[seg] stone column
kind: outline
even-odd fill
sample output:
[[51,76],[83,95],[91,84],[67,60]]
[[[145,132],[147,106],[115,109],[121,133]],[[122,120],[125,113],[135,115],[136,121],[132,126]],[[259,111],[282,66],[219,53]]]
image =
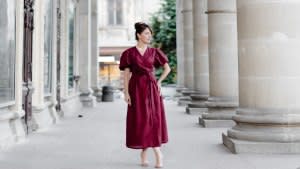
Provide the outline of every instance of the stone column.
[[205,13],[207,9],[207,0],[193,0],[193,13],[194,41],[194,59],[193,64],[194,62],[194,90],[198,92],[202,95],[206,95],[207,96],[209,92],[209,71],[208,50],[208,33],[207,14]]
[[79,12],[79,17],[78,19],[79,29],[77,33],[79,34],[79,58],[80,62],[79,64],[80,80],[80,84],[79,88],[81,93],[80,98],[83,104],[83,106],[87,107],[91,107],[95,106],[95,97],[91,95],[93,92],[91,88],[92,83],[91,82],[91,67],[92,69],[91,60],[91,0],[79,0],[78,8]]
[[92,32],[91,41],[91,64],[92,67],[91,72],[91,83],[94,94],[92,95],[96,96],[98,102],[102,101],[101,100],[101,91],[99,87],[98,88],[99,75],[98,52],[98,13],[97,9],[98,5],[98,0],[91,0],[91,23],[91,34]]
[[57,63],[57,39],[57,35],[58,28],[57,30],[58,21],[57,17],[58,17],[57,11],[60,7],[59,0],[55,0],[54,2],[53,0],[53,10],[52,14],[53,20],[52,30],[53,28],[52,35],[53,35],[52,42],[52,55],[51,60],[52,58],[51,79],[51,96],[50,100],[52,105],[51,106],[50,112],[52,116],[53,120],[54,124],[55,123],[59,121],[59,115],[60,117],[62,115],[62,111],[57,111],[55,107],[57,104]]
[[237,43],[236,2],[236,0],[208,0],[208,23],[209,45],[209,62],[210,96],[206,105],[208,108],[208,113],[204,114],[199,119],[199,123],[205,127],[225,127],[234,125],[232,118],[238,105],[238,66]]
[[183,0],[176,0],[176,37],[176,41],[177,47],[176,45],[177,59],[177,88],[179,92],[184,88],[185,81],[184,76],[184,55],[183,40],[184,42],[183,35],[183,21],[181,12],[182,10],[182,6]]
[[192,94],[191,96],[192,102],[187,105],[186,112],[189,113],[197,113],[207,111],[203,102],[207,101],[209,90],[209,78],[208,43],[208,33],[207,14],[205,13],[207,10],[207,0],[193,0],[193,12],[194,42],[194,78],[195,76],[194,83],[194,89],[199,94]]
[[183,40],[184,68],[184,83],[185,91],[182,91],[182,94],[185,96],[181,98],[180,99],[178,103],[180,105],[186,105],[191,100],[189,96],[193,92],[194,86],[194,78],[193,59],[194,55],[193,46],[193,15],[192,11],[193,5],[193,0],[182,0],[182,9],[183,31]]
[[[62,0],[60,1],[61,15],[61,24],[60,37],[60,41],[61,43],[59,49],[60,47],[60,86],[61,98],[62,102],[65,101],[68,96],[68,79],[67,72],[68,67],[67,63],[68,55],[67,53],[68,49],[68,30],[67,32],[68,26],[68,9],[68,5],[67,1]],[[62,108],[63,111],[65,112],[66,111]]]
[[32,102],[33,112],[40,112],[43,110],[44,106],[44,19],[40,16],[44,16],[43,9],[43,5],[42,1],[36,1],[34,5],[34,23],[33,40],[32,53],[33,51],[32,62],[33,65],[32,70],[33,68],[32,73],[34,91],[32,95]]
[[22,120],[23,116],[24,117],[25,113],[24,109],[22,107],[22,92],[23,70],[23,56],[24,46],[23,42],[24,38],[24,1],[22,0],[17,0],[15,4],[16,4],[16,20],[15,24],[16,28],[16,52],[15,65],[19,65],[15,67],[15,105],[10,108],[14,113],[14,118],[10,119],[9,120],[10,129],[11,129],[13,134],[15,137],[15,141],[18,141],[24,139],[26,134]]
[[[77,32],[82,28],[80,28],[80,24],[76,24],[75,22],[74,27],[74,31],[77,36],[74,36],[74,47],[75,45],[74,54],[74,65],[75,69],[73,70],[74,74],[74,76],[77,76],[77,80],[74,79],[75,85],[75,93],[79,93],[81,92],[79,86],[80,88],[80,84],[79,82],[81,78],[80,73],[81,70],[80,65],[80,57],[81,59],[80,50],[81,50],[79,46],[81,45],[80,36],[79,34],[79,37]],[[80,13],[79,6],[80,8],[78,1],[74,3],[74,8],[75,12],[74,16],[76,21],[79,17],[80,19]],[[81,21],[78,21],[78,23],[81,23]]]
[[300,93],[300,69],[299,65],[300,61],[300,50],[299,46],[300,42],[300,24],[299,20],[300,10],[300,1],[293,1],[279,0],[275,1],[263,0],[257,1],[239,0],[237,4],[238,22],[239,60],[239,71],[240,107],[237,113],[234,117],[237,125],[228,131],[228,136],[223,135],[223,142],[233,153],[300,153],[300,101],[299,97]]
[[194,88],[194,74],[193,63],[194,59],[193,44],[193,14],[192,12],[193,0],[183,0],[182,9],[183,29],[183,34],[184,42],[183,40],[184,54],[184,74],[185,72],[184,81],[185,87],[189,89],[189,90],[193,90]]
[[41,1],[35,1],[34,6],[34,28],[33,32],[32,53],[32,83],[34,90],[33,89],[32,100],[32,121],[28,124],[29,128],[28,126],[30,132],[35,131],[39,128],[41,128],[41,122],[39,117],[43,116],[43,111],[46,107],[45,103],[44,82],[44,59],[45,55],[44,50],[44,39],[45,41],[44,32],[44,23],[43,2]]

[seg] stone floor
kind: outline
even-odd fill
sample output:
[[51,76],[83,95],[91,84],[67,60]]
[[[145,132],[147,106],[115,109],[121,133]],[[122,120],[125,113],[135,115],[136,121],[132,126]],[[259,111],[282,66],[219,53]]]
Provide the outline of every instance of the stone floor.
[[[49,129],[41,130],[28,136],[26,140],[6,150],[0,152],[0,169],[140,169],[139,162],[139,151],[128,149],[124,146],[125,140],[125,119],[126,115],[125,111],[126,105],[122,100],[116,100],[112,103],[98,103],[97,107],[92,109],[86,109],[82,111],[83,119],[76,116],[67,117],[58,124],[53,126]],[[246,154],[238,155],[230,153],[221,143],[221,133],[227,130],[224,128],[213,129],[209,128],[201,128],[198,124],[198,115],[186,115],[184,107],[178,107],[176,102],[172,101],[165,101],[167,115],[168,121],[170,142],[163,146],[164,162],[165,169],[296,169],[300,167],[300,155],[268,155]],[[149,157],[151,164],[148,168],[153,168],[154,160],[152,151],[149,151]]]

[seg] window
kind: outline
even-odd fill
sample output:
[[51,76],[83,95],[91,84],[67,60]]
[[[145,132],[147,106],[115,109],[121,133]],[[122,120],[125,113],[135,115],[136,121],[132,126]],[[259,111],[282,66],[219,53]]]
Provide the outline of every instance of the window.
[[53,29],[53,7],[52,0],[46,0],[44,6],[44,12],[45,10],[44,19],[44,90],[45,94],[47,94],[51,93],[51,79],[52,73],[51,75],[52,69],[52,41],[53,33],[52,35]]
[[73,81],[74,73],[74,25],[75,19],[74,21],[75,13],[74,5],[72,1],[73,0],[69,0],[70,4],[68,11],[68,30],[69,34],[68,39],[69,37],[68,50],[68,55],[69,53],[68,60],[68,66],[69,64],[68,71],[68,85],[69,89],[74,87],[74,79]]
[[123,0],[107,0],[108,17],[108,24],[111,25],[123,25]]
[[16,49],[15,44],[16,44],[15,31],[16,31],[15,24],[15,1],[13,0],[1,0],[0,3],[1,8],[0,13],[0,61],[1,59],[0,66],[0,104],[12,101],[14,100],[14,95],[15,77],[14,73],[15,59],[15,53]]

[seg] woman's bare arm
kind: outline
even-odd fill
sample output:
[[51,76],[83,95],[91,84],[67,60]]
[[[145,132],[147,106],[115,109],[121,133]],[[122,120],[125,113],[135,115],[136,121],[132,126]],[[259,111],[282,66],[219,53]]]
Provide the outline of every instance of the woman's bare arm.
[[159,79],[157,82],[160,95],[162,94],[161,91],[161,83],[167,76],[170,72],[171,71],[170,67],[168,63],[165,63],[163,66],[163,68],[164,70]]
[[125,101],[130,105],[131,105],[131,101],[129,93],[129,89],[128,89],[130,77],[131,77],[131,73],[129,68],[125,68],[124,73],[124,89]]
[[163,66],[164,71],[163,72],[160,77],[158,81],[158,84],[162,84],[161,83],[167,76],[170,72],[171,71],[170,67],[168,63],[165,63]]

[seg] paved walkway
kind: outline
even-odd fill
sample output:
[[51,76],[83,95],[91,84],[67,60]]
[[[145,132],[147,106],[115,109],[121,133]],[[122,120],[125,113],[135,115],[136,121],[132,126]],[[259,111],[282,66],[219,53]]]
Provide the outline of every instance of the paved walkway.
[[[30,135],[25,141],[5,151],[0,153],[0,169],[140,169],[139,162],[139,151],[129,149],[125,148],[125,119],[126,115],[125,110],[126,106],[122,100],[117,100],[112,103],[99,103],[96,108],[85,110],[83,118],[71,117],[67,117],[60,123],[52,127],[48,130],[40,131]],[[168,121],[170,142],[163,146],[165,169],[297,169],[300,165],[300,155],[266,155],[246,154],[238,155],[230,153],[221,143],[221,133],[226,131],[226,129],[208,129],[202,128],[197,125],[197,115],[188,115],[184,113],[184,107],[178,107],[175,101],[165,101]],[[152,151],[149,151],[151,165],[147,168],[153,168],[154,159]]]

